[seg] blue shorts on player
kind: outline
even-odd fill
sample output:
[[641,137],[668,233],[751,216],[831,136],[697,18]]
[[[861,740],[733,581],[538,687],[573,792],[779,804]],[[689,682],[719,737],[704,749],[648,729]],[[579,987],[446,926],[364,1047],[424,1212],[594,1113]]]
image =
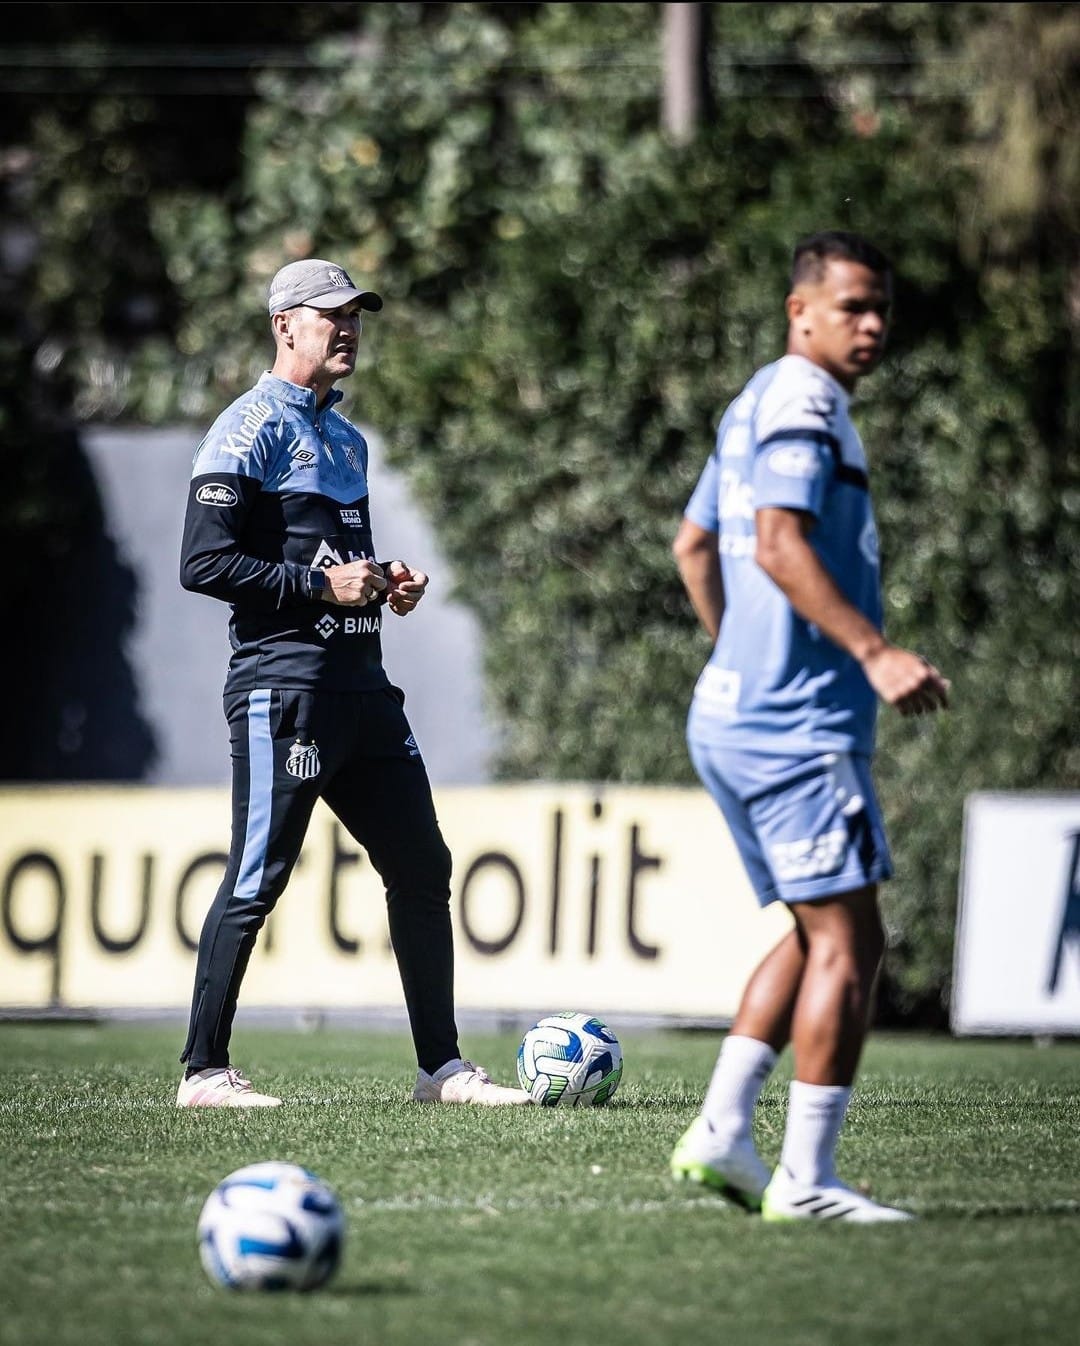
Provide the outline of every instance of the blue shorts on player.
[[777,900],[789,903],[830,898],[891,877],[892,865],[867,756],[831,752],[802,756],[747,751],[705,744],[689,737],[690,754],[698,774],[724,816],[761,906]]

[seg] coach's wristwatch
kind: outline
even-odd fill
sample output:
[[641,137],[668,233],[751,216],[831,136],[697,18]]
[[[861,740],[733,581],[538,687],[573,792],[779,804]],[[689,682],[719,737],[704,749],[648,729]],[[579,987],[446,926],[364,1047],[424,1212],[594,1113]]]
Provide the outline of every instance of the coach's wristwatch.
[[307,571],[310,596],[314,599],[326,601],[328,592],[327,577],[323,569],[313,567]]

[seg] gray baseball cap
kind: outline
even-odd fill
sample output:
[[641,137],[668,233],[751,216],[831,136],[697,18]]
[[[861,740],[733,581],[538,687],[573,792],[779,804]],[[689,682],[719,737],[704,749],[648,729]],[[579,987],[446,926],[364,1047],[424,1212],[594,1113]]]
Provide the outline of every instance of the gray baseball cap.
[[357,288],[343,268],[331,262],[320,259],[305,259],[288,264],[279,270],[270,283],[268,294],[268,311],[272,314],[302,305],[331,310],[358,299],[363,309],[374,312],[382,309],[383,301],[378,294]]

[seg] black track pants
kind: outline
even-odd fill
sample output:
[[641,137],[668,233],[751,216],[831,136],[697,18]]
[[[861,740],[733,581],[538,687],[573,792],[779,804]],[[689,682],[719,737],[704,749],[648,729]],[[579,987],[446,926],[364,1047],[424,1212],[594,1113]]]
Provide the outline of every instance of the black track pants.
[[286,885],[302,845],[314,805],[321,796],[355,840],[364,848],[386,888],[390,935],[401,978],[419,1065],[430,1072],[459,1054],[453,1004],[453,951],[449,904],[450,856],[437,823],[429,782],[396,688],[359,693],[305,692],[272,688],[225,695],[232,748],[232,842],[226,873],[202,928],[188,1037],[181,1059],[194,1069],[228,1065],[230,1039],[241,983],[258,933]]

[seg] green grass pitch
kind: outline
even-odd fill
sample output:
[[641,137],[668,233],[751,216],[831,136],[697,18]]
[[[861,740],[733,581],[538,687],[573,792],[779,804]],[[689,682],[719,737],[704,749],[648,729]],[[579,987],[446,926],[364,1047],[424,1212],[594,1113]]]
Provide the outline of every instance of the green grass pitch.
[[[180,1028],[0,1024],[0,1341],[5,1346],[206,1346],[359,1346],[528,1346],[558,1343],[802,1346],[1074,1344],[1080,1321],[1080,1044],[975,1043],[881,1035],[872,1039],[841,1146],[841,1172],[922,1217],[906,1226],[767,1226],[707,1195],[676,1188],[666,1176],[670,1148],[696,1110],[720,1035],[621,1031],[627,1070],[615,1101],[597,1110],[424,1108],[408,1102],[414,1070],[407,1038],[392,1032],[270,1032],[242,1026],[233,1045],[256,1084],[286,1096],[290,1106],[268,1112],[179,1112],[173,1107]],[[221,1176],[263,1158],[301,1162],[335,1186],[345,1208],[349,1234],[341,1270],[328,1289],[306,1296],[228,1294],[209,1285],[197,1259],[194,1231],[202,1201]],[[781,1070],[764,1093],[757,1138],[767,1159],[776,1159],[782,1132],[786,1077]],[[505,1082],[511,1082],[517,1038],[468,1035],[466,1049]]]

